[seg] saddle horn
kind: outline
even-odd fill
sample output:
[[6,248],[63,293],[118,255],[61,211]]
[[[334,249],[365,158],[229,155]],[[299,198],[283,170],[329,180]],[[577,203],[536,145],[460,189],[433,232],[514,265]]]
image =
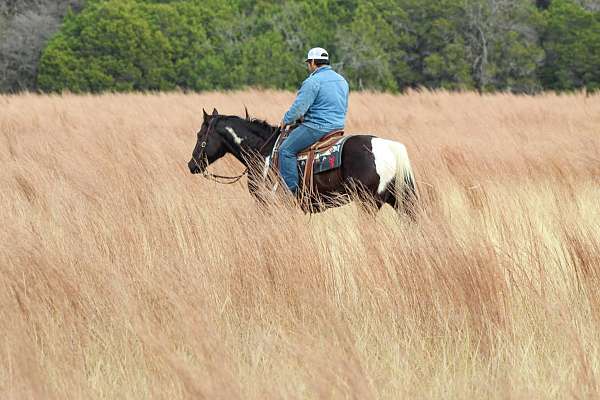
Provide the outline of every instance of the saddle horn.
[[250,118],[247,107],[245,106],[244,105],[245,113],[245,119],[248,121],[250,121]]

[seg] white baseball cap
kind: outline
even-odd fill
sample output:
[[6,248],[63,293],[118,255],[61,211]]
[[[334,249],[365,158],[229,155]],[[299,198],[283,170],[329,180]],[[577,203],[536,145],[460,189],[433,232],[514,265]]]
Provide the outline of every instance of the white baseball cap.
[[329,60],[329,56],[327,51],[325,49],[318,47],[309,50],[307,57],[308,58],[304,61],[306,62],[309,60]]

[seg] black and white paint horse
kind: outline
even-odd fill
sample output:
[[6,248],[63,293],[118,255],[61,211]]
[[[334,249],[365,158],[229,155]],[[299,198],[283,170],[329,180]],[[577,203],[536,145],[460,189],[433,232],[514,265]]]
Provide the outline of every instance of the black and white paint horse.
[[[342,153],[341,167],[314,175],[314,185],[309,198],[310,207],[303,207],[305,211],[316,212],[332,207],[342,205],[353,199],[358,199],[364,207],[374,206],[377,211],[386,203],[399,210],[404,210],[411,218],[415,217],[417,197],[413,172],[405,146],[401,143],[368,135],[353,135],[346,140]],[[260,200],[265,201],[261,195],[267,174],[267,164],[279,133],[279,129],[259,120],[234,116],[219,115],[215,108],[210,116],[203,110],[204,118],[191,159],[188,164],[191,173],[209,175],[206,170],[208,166],[228,153],[232,155],[247,168],[249,191]]]

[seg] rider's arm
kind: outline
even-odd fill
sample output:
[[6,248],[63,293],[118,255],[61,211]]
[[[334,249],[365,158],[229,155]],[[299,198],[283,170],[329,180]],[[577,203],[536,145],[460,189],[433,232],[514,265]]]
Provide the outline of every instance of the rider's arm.
[[288,111],[284,114],[284,123],[288,125],[291,124],[304,115],[316,97],[319,89],[319,83],[314,79],[306,79],[300,89],[294,102]]

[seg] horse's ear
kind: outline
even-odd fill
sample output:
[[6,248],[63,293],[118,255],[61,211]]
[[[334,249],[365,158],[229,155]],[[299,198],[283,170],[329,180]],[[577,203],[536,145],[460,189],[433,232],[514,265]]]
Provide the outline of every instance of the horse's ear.
[[217,110],[218,109],[214,108],[213,107],[212,116],[217,116],[218,114]]
[[203,117],[204,121],[207,121],[209,117],[205,110],[204,109],[203,107]]
[[250,118],[247,107],[245,105],[244,109],[245,107],[245,118],[248,122],[250,119]]

